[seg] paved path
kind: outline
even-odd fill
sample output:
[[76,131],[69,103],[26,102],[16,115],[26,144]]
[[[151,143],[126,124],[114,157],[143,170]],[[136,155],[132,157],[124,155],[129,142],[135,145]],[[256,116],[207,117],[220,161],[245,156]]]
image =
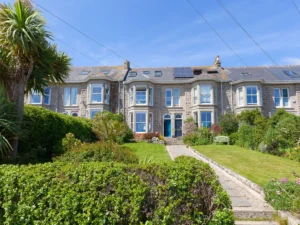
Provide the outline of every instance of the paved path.
[[[197,154],[189,148],[187,148],[183,145],[168,145],[167,149],[172,159],[182,155],[189,156],[193,157],[204,162],[209,163],[216,173],[222,186],[228,193],[232,202],[233,210],[236,218],[244,219],[257,218],[272,218],[274,211],[264,200],[262,196],[238,180],[234,177],[230,175],[214,164],[211,163],[201,156]],[[264,224],[277,224],[272,222],[267,222]],[[244,224],[240,222],[236,224]]]

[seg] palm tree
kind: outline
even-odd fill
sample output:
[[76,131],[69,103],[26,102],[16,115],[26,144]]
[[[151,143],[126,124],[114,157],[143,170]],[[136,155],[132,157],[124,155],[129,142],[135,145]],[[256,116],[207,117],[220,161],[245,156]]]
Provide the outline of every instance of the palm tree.
[[[50,32],[46,30],[44,20],[40,15],[38,11],[33,8],[29,1],[23,0],[16,0],[14,5],[4,4],[0,4],[0,80],[5,86],[9,100],[16,103],[16,110],[18,123],[23,120],[24,108],[24,95],[28,93],[31,89],[41,92],[43,95],[45,86],[53,85],[57,83],[62,83],[68,75],[71,59],[63,53],[57,51],[56,46],[50,43],[52,36]],[[18,138],[11,143],[13,148],[13,157],[17,156]]]

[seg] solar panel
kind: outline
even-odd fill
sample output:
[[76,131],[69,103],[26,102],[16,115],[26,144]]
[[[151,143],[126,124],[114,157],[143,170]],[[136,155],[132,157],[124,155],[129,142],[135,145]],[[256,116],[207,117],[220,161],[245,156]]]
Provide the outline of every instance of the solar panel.
[[289,77],[294,78],[300,78],[300,76],[296,73],[292,71],[285,71],[283,72],[289,76]]
[[174,77],[177,78],[194,78],[194,75],[192,69],[189,67],[177,67],[179,68],[174,68]]

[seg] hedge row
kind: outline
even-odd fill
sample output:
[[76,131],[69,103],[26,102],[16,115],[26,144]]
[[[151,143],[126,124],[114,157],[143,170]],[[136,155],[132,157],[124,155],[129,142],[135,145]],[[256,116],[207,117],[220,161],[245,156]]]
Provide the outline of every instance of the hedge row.
[[62,155],[53,159],[55,161],[63,162],[67,163],[70,162],[76,163],[87,162],[110,162],[115,161],[113,162],[132,163],[138,163],[139,159],[130,149],[124,146],[120,146],[116,144],[104,143],[96,142],[98,143],[85,143],[68,151]]
[[169,164],[128,165],[115,163],[89,163],[75,164],[52,163],[24,166],[4,165],[0,166],[0,223],[9,225],[18,224],[114,224],[131,224],[135,225],[148,224],[187,224],[234,225],[234,220],[229,197],[217,181],[216,176],[208,165],[187,157],[182,157]]
[[95,136],[92,131],[91,121],[87,119],[74,117],[58,113],[39,107],[29,106],[25,106],[24,116],[23,131],[24,135],[19,144],[19,160],[24,163],[44,162],[50,160],[53,155],[60,154],[62,150],[61,145],[62,140],[67,133],[73,133],[75,137],[83,141],[88,141],[95,140]]

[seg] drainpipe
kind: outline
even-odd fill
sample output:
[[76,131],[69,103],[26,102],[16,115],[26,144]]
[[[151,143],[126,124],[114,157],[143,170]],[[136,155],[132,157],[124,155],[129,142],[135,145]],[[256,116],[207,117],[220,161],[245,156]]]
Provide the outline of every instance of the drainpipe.
[[122,106],[123,110],[123,121],[125,121],[125,85],[123,80],[123,102]]
[[232,81],[230,82],[231,88],[231,109],[232,113],[234,113],[233,100],[233,88]]
[[223,82],[221,79],[221,114],[223,114]]
[[120,86],[120,80],[118,80],[118,99],[117,97],[118,101],[118,113],[120,113],[120,89],[121,91]]

